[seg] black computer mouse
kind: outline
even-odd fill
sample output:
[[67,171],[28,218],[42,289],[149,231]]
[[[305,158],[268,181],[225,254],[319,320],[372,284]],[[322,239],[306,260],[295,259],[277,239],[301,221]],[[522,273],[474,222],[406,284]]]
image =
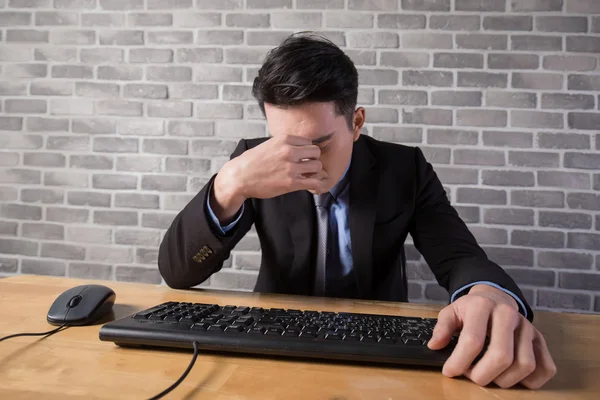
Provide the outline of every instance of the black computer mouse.
[[47,317],[47,321],[53,325],[65,325],[67,326],[91,324],[105,316],[112,308],[114,304],[116,296],[114,291],[106,286],[89,284],[74,287],[59,295],[50,308]]

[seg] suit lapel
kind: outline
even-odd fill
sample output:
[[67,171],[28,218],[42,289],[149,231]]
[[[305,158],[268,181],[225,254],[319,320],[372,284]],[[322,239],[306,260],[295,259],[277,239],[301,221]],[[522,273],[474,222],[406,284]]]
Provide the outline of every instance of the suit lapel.
[[313,255],[313,246],[315,227],[315,215],[314,204],[311,193],[307,191],[296,191],[279,197],[280,205],[283,209],[287,220],[291,235],[292,243],[290,244],[294,249],[294,259],[290,269],[288,271],[288,277],[289,281],[294,282],[294,289],[297,294],[310,294],[312,291],[310,279],[312,273]]
[[369,298],[372,290],[372,261],[373,233],[376,210],[376,204],[379,180],[375,173],[376,160],[361,137],[354,145],[352,160],[350,170],[350,205],[349,222],[353,263],[353,267],[360,298]]

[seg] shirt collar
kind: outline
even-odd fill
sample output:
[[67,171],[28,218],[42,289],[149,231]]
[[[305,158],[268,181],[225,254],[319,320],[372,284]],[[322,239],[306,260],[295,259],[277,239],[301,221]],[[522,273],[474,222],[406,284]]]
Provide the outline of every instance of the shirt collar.
[[350,160],[343,175],[337,183],[329,191],[334,199],[336,199],[340,195],[347,185],[349,181],[349,176],[348,172],[351,164],[351,160]]

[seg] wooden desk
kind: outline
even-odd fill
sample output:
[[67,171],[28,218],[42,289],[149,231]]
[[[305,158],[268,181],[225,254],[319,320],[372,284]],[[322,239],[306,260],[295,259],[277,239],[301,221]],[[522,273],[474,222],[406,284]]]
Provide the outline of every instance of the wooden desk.
[[[537,312],[535,325],[544,333],[558,367],[558,375],[542,390],[482,388],[463,378],[453,379],[445,378],[439,370],[406,367],[372,366],[234,356],[200,355],[187,379],[166,398],[175,399],[239,400],[244,399],[365,399],[369,400],[408,399],[446,399],[450,400],[489,399],[600,399],[600,317],[591,315],[560,314]],[[144,399],[156,394],[171,385],[181,374],[191,359],[191,352],[127,349],[97,339],[101,324],[114,317],[119,318],[167,300],[288,308],[377,313],[412,316],[437,317],[438,306],[330,299],[210,290],[178,291],[150,285],[112,282],[100,282],[114,289],[118,297],[113,316],[94,326],[73,327],[46,338],[22,337],[0,342],[0,399],[80,398],[129,399]],[[57,296],[67,289],[80,284],[99,282],[34,276],[19,276],[0,280],[0,336],[21,332],[41,332],[52,328],[45,320],[48,309]]]

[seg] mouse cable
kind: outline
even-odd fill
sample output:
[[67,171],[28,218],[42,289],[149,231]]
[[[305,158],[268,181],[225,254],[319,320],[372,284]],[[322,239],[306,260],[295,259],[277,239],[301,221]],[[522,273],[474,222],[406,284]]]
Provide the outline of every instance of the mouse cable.
[[52,330],[46,332],[38,333],[23,333],[15,334],[7,336],[0,338],[0,342],[8,339],[23,336],[46,336],[51,335],[57,332],[67,325],[63,324],[58,327]]
[[192,358],[187,368],[176,382],[162,392],[155,396],[148,400],[156,400],[161,398],[170,392],[178,386],[187,376],[193,367],[199,353],[198,348],[198,343],[199,342],[195,341],[191,344],[193,345],[194,353]]

